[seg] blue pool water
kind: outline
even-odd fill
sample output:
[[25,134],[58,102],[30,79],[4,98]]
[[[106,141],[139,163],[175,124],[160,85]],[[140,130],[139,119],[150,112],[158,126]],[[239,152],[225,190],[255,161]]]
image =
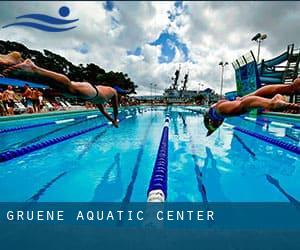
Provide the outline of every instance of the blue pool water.
[[[300,169],[299,155],[232,129],[235,125],[300,147],[300,132],[299,128],[279,126],[282,124],[300,124],[298,120],[288,120],[260,117],[258,122],[240,117],[227,119],[223,126],[210,137],[206,137],[201,115],[188,110],[184,107],[156,107],[140,114],[134,107],[128,112],[122,111],[119,116],[133,115],[122,121],[118,129],[111,126],[101,128],[34,152],[0,163],[0,201],[22,201],[31,200],[43,202],[48,201],[94,201],[135,202],[147,200],[147,191],[157,153],[166,114],[170,114],[169,144],[168,201],[210,202],[229,201],[286,201],[295,202],[300,199]],[[103,117],[87,120],[76,120],[70,123],[51,125],[1,134],[0,152],[15,149],[82,130],[106,122]],[[27,119],[22,121],[1,122],[0,129],[35,124],[64,119],[75,118],[84,114],[56,116],[44,118]],[[88,112],[83,115],[99,114],[97,112]],[[279,125],[269,123],[275,120]]]

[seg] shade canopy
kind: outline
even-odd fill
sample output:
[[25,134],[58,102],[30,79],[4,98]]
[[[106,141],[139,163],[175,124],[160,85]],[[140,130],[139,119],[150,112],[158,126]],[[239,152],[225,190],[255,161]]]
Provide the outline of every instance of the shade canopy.
[[49,88],[48,86],[34,83],[26,81],[14,79],[12,78],[0,77],[0,85],[10,85],[16,87],[24,87],[25,84],[27,84],[32,88]]

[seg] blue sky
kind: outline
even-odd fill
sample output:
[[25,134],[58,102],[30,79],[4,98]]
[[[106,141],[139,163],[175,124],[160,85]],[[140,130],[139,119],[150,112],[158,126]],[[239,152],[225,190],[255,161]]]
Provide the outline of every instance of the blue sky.
[[[175,57],[176,53],[176,48],[178,52],[183,54],[183,62],[189,61],[189,50],[186,44],[179,39],[176,33],[168,31],[168,27],[166,27],[159,35],[155,41],[149,41],[148,45],[155,46],[161,46],[161,51],[160,55],[157,59],[160,64],[165,63],[172,63]],[[182,1],[175,1],[174,4],[174,9],[167,12],[170,22],[174,22],[179,16],[183,13],[184,9]],[[132,50],[128,50],[126,54],[131,55],[139,56],[144,54],[140,46]],[[106,5],[106,9],[112,10],[112,4],[109,9]]]

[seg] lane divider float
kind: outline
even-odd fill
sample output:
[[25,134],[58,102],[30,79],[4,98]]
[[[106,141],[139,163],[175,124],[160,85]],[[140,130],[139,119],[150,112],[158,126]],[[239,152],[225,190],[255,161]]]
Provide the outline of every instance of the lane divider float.
[[164,202],[167,198],[167,189],[168,167],[168,151],[169,131],[169,127],[170,119],[168,115],[165,120],[165,122],[158,150],[157,155],[152,174],[147,194],[148,199],[146,200],[149,202]]
[[[97,129],[105,127],[112,124],[110,123],[112,122],[106,122],[99,125],[68,134],[63,136],[58,137],[41,142],[33,144],[13,150],[9,150],[0,154],[0,162],[5,162],[10,160],[30,153],[50,146],[70,139],[81,135]],[[124,117],[119,120],[119,122],[129,118]]]

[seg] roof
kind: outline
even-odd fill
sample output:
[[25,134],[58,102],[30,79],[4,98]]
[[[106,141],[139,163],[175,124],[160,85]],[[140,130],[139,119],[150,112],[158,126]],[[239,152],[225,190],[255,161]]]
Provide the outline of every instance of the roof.
[[11,85],[17,87],[22,87],[26,84],[27,84],[32,88],[49,88],[45,85],[43,85],[34,83],[21,80],[14,79],[12,78],[0,77],[0,85]]

